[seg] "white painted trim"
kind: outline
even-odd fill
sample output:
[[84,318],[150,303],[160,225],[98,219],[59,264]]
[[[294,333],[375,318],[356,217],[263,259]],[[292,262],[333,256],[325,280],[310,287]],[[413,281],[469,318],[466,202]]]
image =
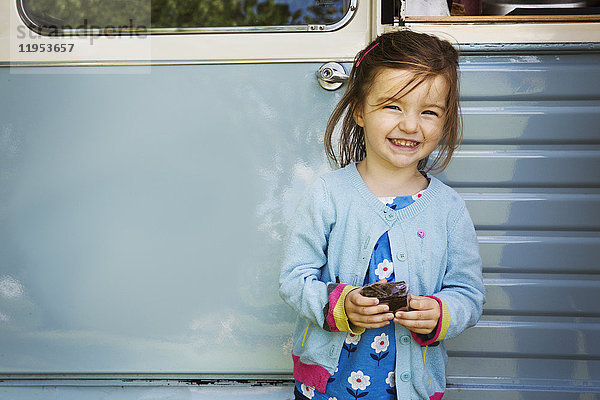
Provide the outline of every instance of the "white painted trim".
[[[39,65],[58,65],[65,63],[110,65],[133,62],[145,64],[183,63],[227,63],[308,61],[348,61],[374,37],[374,33],[380,34],[390,27],[380,26],[380,0],[359,0],[358,8],[353,18],[345,27],[333,32],[302,32],[177,34],[148,36],[144,38],[134,37],[46,37],[27,30],[24,38],[19,37],[26,29],[17,12],[15,0],[0,0],[0,64],[17,63],[33,63]],[[467,24],[413,23],[406,25],[414,30],[436,34],[459,44],[488,43],[502,44],[519,43],[571,43],[600,42],[600,23],[586,22],[582,23]],[[18,53],[18,46],[35,43],[56,44],[74,44],[74,51],[70,53]]]
[[[144,37],[129,36],[115,37],[54,37],[42,36],[26,28],[18,15],[15,0],[0,0],[0,63],[60,63],[140,61],[165,60],[176,61],[249,62],[253,60],[277,61],[314,60],[326,61],[349,60],[370,41],[372,36],[370,27],[371,13],[370,0],[360,0],[356,13],[346,26],[333,32],[271,32],[221,33],[152,35]],[[74,44],[73,53],[27,53],[19,52],[19,45],[40,44]]]

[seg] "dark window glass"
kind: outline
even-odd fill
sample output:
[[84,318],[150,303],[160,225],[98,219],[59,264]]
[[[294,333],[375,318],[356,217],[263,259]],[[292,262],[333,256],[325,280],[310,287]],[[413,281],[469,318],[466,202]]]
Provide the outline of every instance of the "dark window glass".
[[339,21],[349,12],[350,0],[151,0],[22,0],[24,14],[30,23],[51,33],[55,31],[59,33],[66,29],[109,29],[188,28],[242,27],[314,25],[332,25]]
[[[441,16],[445,15],[460,16],[505,16],[512,17],[527,16],[531,17],[548,16],[565,16],[596,15],[600,14],[600,0],[408,0],[406,7],[406,16]],[[385,3],[395,0],[381,0]]]

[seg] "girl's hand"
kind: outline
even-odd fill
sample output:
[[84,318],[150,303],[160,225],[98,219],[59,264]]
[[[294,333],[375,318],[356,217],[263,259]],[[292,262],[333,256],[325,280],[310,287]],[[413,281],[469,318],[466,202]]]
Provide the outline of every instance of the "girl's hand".
[[393,322],[397,323],[418,334],[427,334],[431,333],[438,323],[440,316],[440,307],[438,302],[432,298],[412,295],[410,302],[410,308],[415,310],[413,311],[397,311]]
[[[349,320],[353,325],[369,329],[382,327],[388,325],[394,317],[393,313],[389,313],[389,308],[387,304],[379,305],[379,300],[376,298],[366,297],[361,295],[359,289],[354,289],[347,294],[344,303],[346,314]],[[385,279],[379,282],[386,282]]]

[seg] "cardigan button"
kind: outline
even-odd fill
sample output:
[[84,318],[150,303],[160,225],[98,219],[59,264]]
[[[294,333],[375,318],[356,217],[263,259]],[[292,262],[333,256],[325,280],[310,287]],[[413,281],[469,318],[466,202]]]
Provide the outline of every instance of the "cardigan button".
[[407,257],[407,254],[404,252],[397,252],[396,257],[399,261],[403,262],[406,261]]
[[330,357],[333,357],[336,351],[336,348],[334,344],[330,349],[329,354]]
[[403,335],[402,337],[401,335],[400,342],[401,344],[406,345],[410,344],[411,340],[411,338],[407,335]]
[[385,218],[389,221],[391,221],[395,219],[396,217],[394,213],[392,212],[386,212],[386,214]]
[[404,382],[406,382],[410,381],[411,377],[411,373],[409,372],[405,372],[400,375],[400,379]]

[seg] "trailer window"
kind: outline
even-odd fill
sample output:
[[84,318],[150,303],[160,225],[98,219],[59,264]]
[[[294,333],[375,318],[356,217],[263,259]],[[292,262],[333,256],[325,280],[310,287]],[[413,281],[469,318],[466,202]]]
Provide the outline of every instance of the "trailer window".
[[30,28],[41,33],[53,35],[76,34],[112,34],[121,32],[146,31],[153,33],[173,33],[195,31],[228,31],[261,30],[272,31],[309,30],[324,31],[337,29],[350,19],[350,13],[356,9],[352,0],[149,0],[18,0],[21,16]]
[[573,22],[595,22],[600,21],[600,0],[381,0],[381,23],[401,25],[405,23],[428,23],[457,24],[461,23],[478,24],[536,23]]

